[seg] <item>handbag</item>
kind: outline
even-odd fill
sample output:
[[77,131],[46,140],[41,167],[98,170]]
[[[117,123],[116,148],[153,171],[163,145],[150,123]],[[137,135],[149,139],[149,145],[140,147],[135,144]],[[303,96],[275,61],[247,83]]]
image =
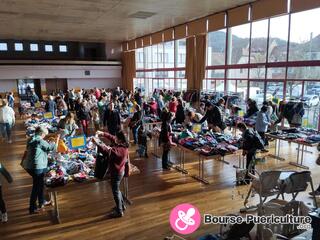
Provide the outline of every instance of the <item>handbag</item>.
[[98,179],[104,179],[105,176],[107,171],[108,171],[109,165],[109,154],[103,154],[100,149],[99,147],[98,149],[94,173],[94,177],[95,177]]
[[131,174],[131,169],[132,171],[130,162],[129,153],[127,159],[127,160],[125,164],[124,178],[125,177],[129,177]]

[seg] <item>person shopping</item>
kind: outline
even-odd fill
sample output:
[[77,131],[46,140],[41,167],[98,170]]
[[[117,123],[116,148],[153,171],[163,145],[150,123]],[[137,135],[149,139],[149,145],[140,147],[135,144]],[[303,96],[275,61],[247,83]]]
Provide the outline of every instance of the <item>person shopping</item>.
[[160,137],[161,144],[163,148],[162,161],[162,166],[163,170],[170,170],[170,166],[169,157],[170,150],[172,146],[177,145],[174,143],[172,143],[172,135],[171,137],[172,130],[171,121],[172,123],[173,114],[170,112],[166,112],[168,113],[163,112],[163,117],[162,115],[163,120],[161,128]]
[[2,107],[0,109],[0,129],[2,138],[9,143],[12,143],[11,136],[11,130],[15,123],[15,114],[14,110],[10,107],[8,105],[8,101],[5,99],[4,98]]
[[120,190],[120,185],[125,173],[125,165],[128,160],[128,156],[129,152],[128,153],[129,144],[127,139],[124,134],[122,130],[117,131],[115,136],[110,134],[106,132],[98,131],[96,133],[98,137],[103,137],[109,140],[112,143],[108,146],[96,141],[94,137],[93,140],[101,150],[105,154],[109,154],[109,167],[108,172],[110,173],[111,181],[111,186],[114,199],[116,206],[110,216],[110,217],[114,218],[118,218],[123,216],[126,208],[125,206],[122,192]]
[[[5,203],[3,198],[1,182],[0,180],[0,209],[1,219],[2,223],[6,223],[8,221],[8,217]],[[0,174],[1,174],[5,177],[9,184],[13,182],[13,180],[10,174],[6,169],[3,164],[0,163]]]
[[[56,143],[49,143],[43,139],[48,134],[48,130],[43,127],[38,127],[35,131],[35,135],[27,141],[27,145],[26,149],[25,154],[22,161],[22,167],[29,173],[33,180],[32,190],[30,198],[29,213],[34,214],[39,213],[39,210],[49,203],[47,203],[44,198],[44,176],[47,170],[48,162],[48,158],[47,154],[52,151],[56,150],[58,143],[60,139],[60,135],[57,135]],[[38,205],[36,204],[38,199]]]

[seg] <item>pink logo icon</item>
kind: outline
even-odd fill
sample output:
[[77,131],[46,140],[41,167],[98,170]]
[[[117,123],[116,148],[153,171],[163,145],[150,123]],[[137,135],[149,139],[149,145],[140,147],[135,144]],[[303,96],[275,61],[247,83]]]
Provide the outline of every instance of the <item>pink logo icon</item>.
[[186,203],[177,206],[173,209],[172,210],[170,214],[170,224],[173,229],[178,233],[185,235],[190,234],[194,232],[199,228],[201,221],[201,217],[199,212],[197,208],[190,204]]

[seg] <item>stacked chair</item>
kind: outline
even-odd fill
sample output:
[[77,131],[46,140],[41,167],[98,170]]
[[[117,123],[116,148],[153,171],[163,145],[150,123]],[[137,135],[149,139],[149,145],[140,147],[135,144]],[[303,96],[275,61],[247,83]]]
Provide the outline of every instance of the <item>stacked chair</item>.
[[[248,206],[248,200],[253,191],[259,195],[259,203],[256,207],[258,216],[268,216],[272,215],[279,216],[291,215],[298,216],[307,216],[311,209],[310,209],[302,202],[296,200],[299,193],[306,191],[310,183],[312,191],[314,192],[314,188],[310,171],[295,172],[281,171],[265,171],[260,174],[256,171],[256,175],[250,175],[253,179],[249,190],[244,202],[245,208],[240,210],[242,212],[253,208]],[[289,224],[264,224],[257,226],[257,238],[263,240],[286,239],[290,239],[294,236],[300,234],[301,231],[297,228],[297,225]],[[292,197],[290,201],[285,201],[285,194],[290,195]],[[271,197],[275,198],[267,202],[266,200]],[[316,200],[315,202],[315,207],[318,208]],[[282,200],[278,199],[282,195]]]

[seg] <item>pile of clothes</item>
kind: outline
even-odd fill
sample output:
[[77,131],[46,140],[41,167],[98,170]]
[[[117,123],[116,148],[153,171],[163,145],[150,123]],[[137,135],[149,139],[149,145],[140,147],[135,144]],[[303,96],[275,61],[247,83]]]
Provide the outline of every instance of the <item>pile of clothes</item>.
[[53,152],[48,155],[49,162],[48,171],[45,177],[45,182],[46,186],[51,187],[63,186],[64,185],[71,181],[82,182],[92,178],[94,178],[94,170],[96,159],[97,153],[94,146],[92,149],[92,143],[89,138],[87,148],[83,149],[79,151],[74,151],[70,150],[65,154]]
[[279,131],[270,132],[271,135],[277,136],[283,138],[283,139],[292,140],[296,141],[296,142],[313,144],[316,143],[320,143],[320,133],[313,129],[301,128],[287,128],[289,129],[277,130]]
[[27,136],[33,136],[36,128],[41,126],[47,129],[48,129],[49,133],[54,133],[58,131],[58,129],[57,127],[59,122],[59,118],[47,119],[41,118],[43,119],[28,119],[25,121],[26,133]]
[[150,123],[159,122],[161,121],[159,117],[155,115],[147,115],[149,116],[144,116],[143,118],[143,122],[146,123]]
[[226,125],[232,127],[236,126],[236,124],[242,122],[246,124],[246,125],[250,127],[254,127],[256,123],[256,117],[249,118],[245,118],[237,116],[230,116],[229,118],[225,120]]
[[239,139],[230,135],[218,133],[216,133],[209,131],[205,133],[196,134],[188,130],[184,130],[175,138],[178,143],[183,146],[194,151],[198,152],[203,155],[208,156],[219,155],[224,156],[224,155],[233,153],[239,149],[241,144]]

